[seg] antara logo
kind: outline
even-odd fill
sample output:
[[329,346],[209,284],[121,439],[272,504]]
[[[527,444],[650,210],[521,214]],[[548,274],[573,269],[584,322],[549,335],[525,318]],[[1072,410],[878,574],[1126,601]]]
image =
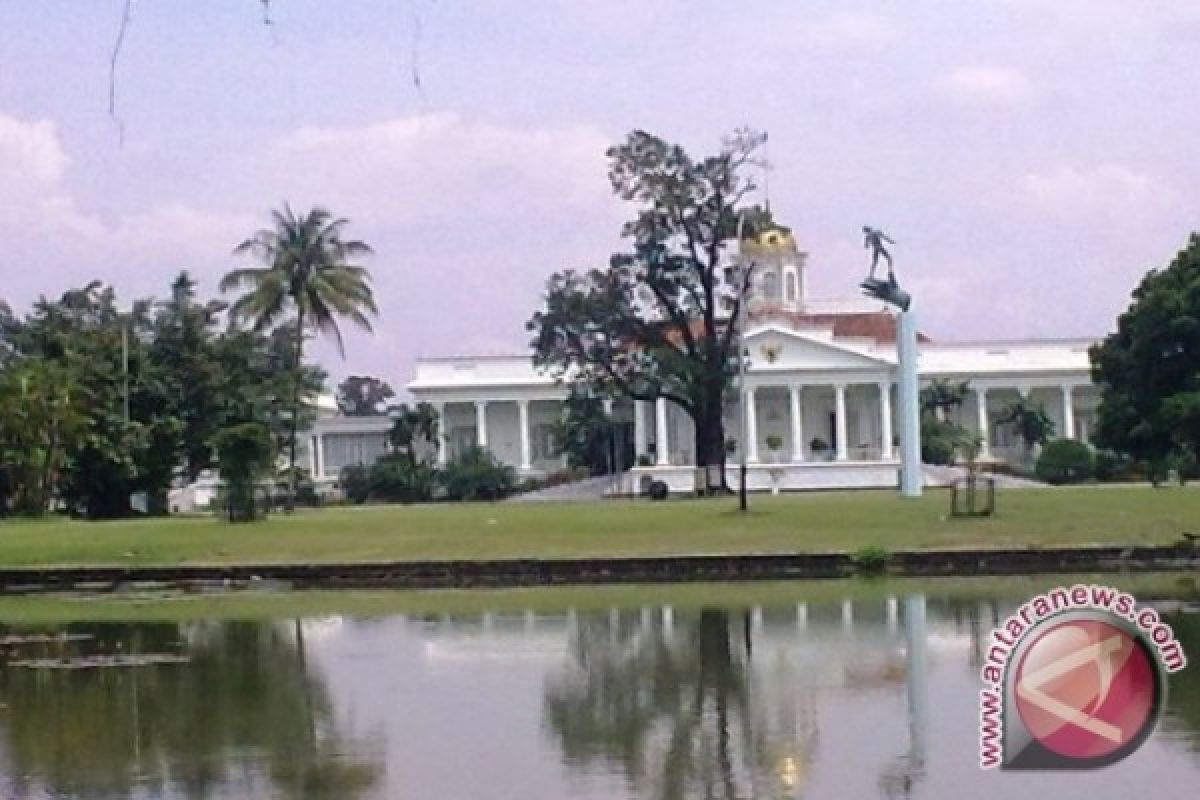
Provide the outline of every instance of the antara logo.
[[985,684],[980,697],[980,766],[1018,770],[1095,768],[1113,763],[1135,751],[1153,731],[1166,700],[1166,675],[1184,669],[1187,660],[1169,625],[1161,620],[1155,608],[1139,607],[1132,595],[1109,587],[1077,585],[1069,588],[1058,588],[1032,598],[993,631],[986,661],[980,673]]

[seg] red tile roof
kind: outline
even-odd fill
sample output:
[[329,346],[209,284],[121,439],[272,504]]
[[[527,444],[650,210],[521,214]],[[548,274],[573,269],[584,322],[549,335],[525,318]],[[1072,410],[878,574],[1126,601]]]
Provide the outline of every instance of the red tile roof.
[[[874,312],[817,313],[793,312],[778,310],[750,313],[750,320],[755,321],[782,320],[798,330],[809,328],[832,329],[835,338],[870,338],[880,343],[896,342],[897,335],[896,316],[883,311]],[[918,340],[924,342],[932,341],[926,335],[918,333]]]

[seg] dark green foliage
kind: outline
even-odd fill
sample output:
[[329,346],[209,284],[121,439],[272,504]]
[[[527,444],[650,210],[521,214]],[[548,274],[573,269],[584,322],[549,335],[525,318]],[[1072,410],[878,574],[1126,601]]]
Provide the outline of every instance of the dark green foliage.
[[1080,483],[1090,481],[1095,474],[1095,458],[1091,448],[1085,443],[1069,439],[1055,439],[1044,446],[1036,462],[1035,473],[1040,480],[1054,484]]
[[1165,269],[1150,270],[1133,293],[1131,305],[1117,319],[1117,330],[1090,351],[1094,382],[1101,388],[1102,400],[1098,413],[1095,443],[1152,465],[1151,471],[1157,473],[1174,453],[1200,453],[1200,234],[1192,233],[1185,247]]
[[592,475],[610,474],[615,468],[614,424],[610,415],[606,413],[603,399],[581,386],[573,386],[564,404],[562,416],[555,426],[554,433],[556,447],[566,454],[569,466],[586,468]]
[[400,452],[381,456],[368,470],[368,496],[372,501],[405,503],[426,502],[432,500],[439,476],[436,468],[422,461],[413,461]]
[[269,430],[263,424],[251,422],[234,425],[218,431],[213,440],[225,492],[224,507],[227,518],[232,522],[247,522],[259,518],[265,509],[261,500],[260,481],[270,476],[275,451]]
[[543,307],[528,321],[536,363],[600,396],[625,396],[639,400],[670,399],[694,419],[696,464],[724,465],[723,399],[738,362],[733,321],[739,317],[738,288],[745,279],[734,275],[724,249],[736,237],[741,213],[745,211],[746,233],[770,220],[763,210],[738,208],[752,186],[740,176],[764,137],[743,131],[728,139],[719,154],[695,161],[679,146],[643,131],[633,131],[622,144],[608,150],[610,183],[617,197],[636,205],[636,214],[621,230],[630,248],[612,255],[606,265],[584,272],[569,269],[554,274],[547,281]]
[[1034,404],[1023,397],[1011,403],[1002,414],[999,420],[1002,424],[1011,425],[1015,434],[1020,438],[1028,455],[1038,446],[1048,441],[1055,433],[1054,423],[1040,404]]
[[488,500],[498,500],[512,493],[517,485],[516,476],[513,468],[498,461],[492,453],[482,448],[474,447],[467,450],[459,457],[449,462],[442,473],[442,482],[447,499],[461,501]]
[[387,402],[395,396],[394,390],[386,382],[370,376],[350,376],[339,384],[336,391],[336,402],[341,413],[348,416],[380,416],[387,413]]
[[[292,396],[312,397],[324,386],[324,372],[308,365],[293,369],[288,330],[268,336],[250,331],[221,332],[218,325],[222,304],[197,302],[192,280],[184,272],[172,283],[169,301],[139,300],[128,314],[119,312],[114,291],[97,282],[65,293],[58,301],[39,300],[24,320],[0,319],[0,353],[5,358],[0,380],[0,402],[17,405],[0,415],[0,453],[26,452],[35,459],[50,455],[43,470],[30,471],[24,459],[4,456],[7,486],[0,501],[32,514],[46,511],[52,498],[61,498],[69,509],[94,517],[115,517],[130,514],[130,493],[145,492],[151,513],[165,512],[167,491],[175,481],[191,481],[215,463],[211,439],[220,428],[251,421],[264,423],[277,441],[284,441],[292,423]],[[74,416],[55,418],[51,408],[69,394]],[[298,419],[304,425],[311,417],[311,407],[303,404]],[[125,378],[123,351],[128,352],[128,382]]]
[[26,514],[40,514],[46,510],[68,467],[71,454],[84,445],[90,428],[86,395],[71,371],[53,362],[35,359],[14,359],[0,375],[0,512],[11,511]]
[[369,499],[371,487],[371,467],[363,464],[353,464],[343,467],[339,475],[338,483],[347,501],[356,504],[363,504]]
[[1139,480],[1144,477],[1138,470],[1137,465],[1130,457],[1110,450],[1099,450],[1094,455],[1094,477],[1100,481],[1124,481]]
[[939,465],[949,465],[954,463],[959,452],[963,450],[971,439],[970,433],[960,425],[940,420],[930,413],[926,413],[921,420],[921,458],[924,463]]
[[920,391],[920,407],[922,412],[935,416],[940,411],[943,415],[960,407],[963,403],[970,389],[967,382],[956,383],[945,379],[935,379],[931,384]]
[[867,545],[857,550],[849,556],[857,571],[865,575],[880,575],[885,572],[891,559],[891,553],[887,548],[877,545]]
[[440,431],[440,422],[438,413],[435,407],[428,403],[422,402],[411,408],[403,403],[390,411],[394,423],[389,434],[389,444],[395,452],[404,455],[414,467],[419,462],[429,460],[435,454]]

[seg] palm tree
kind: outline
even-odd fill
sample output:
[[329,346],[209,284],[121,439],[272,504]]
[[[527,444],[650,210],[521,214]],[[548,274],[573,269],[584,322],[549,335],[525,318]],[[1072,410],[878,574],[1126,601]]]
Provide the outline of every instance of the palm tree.
[[[294,366],[298,374],[302,361],[305,332],[332,334],[344,358],[344,345],[337,318],[347,318],[366,331],[372,330],[367,314],[377,315],[368,270],[351,262],[358,257],[372,254],[371,248],[361,241],[342,238],[347,219],[335,217],[329,210],[318,207],[298,216],[286,203],[282,211],[272,211],[272,227],[261,229],[233,249],[234,255],[255,257],[263,266],[234,269],[219,283],[222,293],[245,287],[246,291],[229,307],[232,320],[250,322],[256,332],[266,331],[285,321],[295,325]],[[296,493],[296,456],[301,382],[294,383],[291,407],[289,453],[289,508],[294,508]]]

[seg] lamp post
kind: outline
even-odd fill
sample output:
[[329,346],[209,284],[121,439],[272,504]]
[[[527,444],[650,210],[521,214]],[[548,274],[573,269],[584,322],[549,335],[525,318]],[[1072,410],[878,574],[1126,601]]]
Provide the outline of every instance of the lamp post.
[[131,314],[127,315],[118,310],[118,320],[120,324],[122,364],[122,386],[123,420],[127,426],[131,421],[130,406],[129,361],[129,324]]

